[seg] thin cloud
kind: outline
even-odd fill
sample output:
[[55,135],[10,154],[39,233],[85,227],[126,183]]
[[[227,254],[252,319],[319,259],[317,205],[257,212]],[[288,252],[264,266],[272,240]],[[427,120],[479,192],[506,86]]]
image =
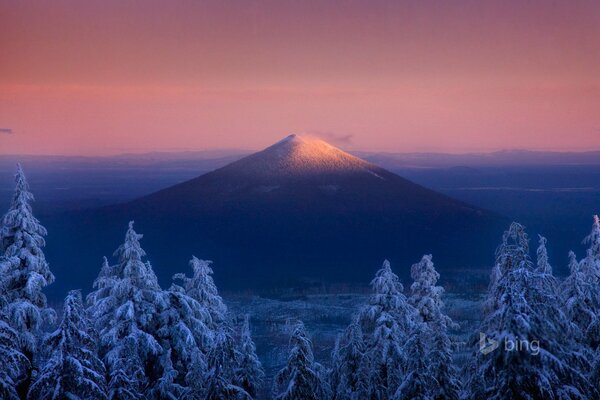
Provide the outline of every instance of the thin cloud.
[[322,139],[327,142],[338,145],[348,145],[352,143],[353,138],[353,134],[348,134],[338,133],[330,131],[309,131],[304,133],[304,135],[316,137]]
[[9,128],[0,128],[0,134],[12,134],[14,133],[13,129]]

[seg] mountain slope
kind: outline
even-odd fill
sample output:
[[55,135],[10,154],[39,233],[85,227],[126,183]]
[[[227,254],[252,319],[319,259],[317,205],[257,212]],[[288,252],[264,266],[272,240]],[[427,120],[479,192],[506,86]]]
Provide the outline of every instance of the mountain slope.
[[[366,283],[384,258],[389,258],[405,271],[425,253],[432,253],[440,269],[488,264],[492,261],[493,249],[506,221],[493,214],[432,191],[338,149],[320,140],[292,135],[270,147],[209,173],[126,204],[79,215],[60,229],[70,230],[74,239],[81,242],[82,253],[75,254],[65,263],[74,263],[79,258],[96,259],[113,248],[104,243],[118,243],[128,219],[136,219],[137,230],[145,234],[144,243],[159,277],[165,281],[175,272],[186,269],[186,260],[192,255],[214,260],[217,279],[222,286],[232,288],[262,288],[314,281]],[[93,248],[95,242],[102,252]]]

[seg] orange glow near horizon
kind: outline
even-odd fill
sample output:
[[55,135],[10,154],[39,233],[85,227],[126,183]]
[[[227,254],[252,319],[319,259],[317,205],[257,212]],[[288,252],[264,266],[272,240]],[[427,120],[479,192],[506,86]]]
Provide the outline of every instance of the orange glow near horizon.
[[318,2],[268,1],[137,2],[97,1],[81,2],[59,0],[47,3],[9,0],[0,4],[0,127],[5,133],[0,133],[0,153],[107,155],[126,152],[197,150],[211,148],[260,149],[293,132],[322,132],[326,139],[347,149],[387,151],[430,151],[461,152],[521,148],[545,150],[580,150],[600,148],[600,3],[592,1],[527,2],[507,1],[478,2],[390,1]]

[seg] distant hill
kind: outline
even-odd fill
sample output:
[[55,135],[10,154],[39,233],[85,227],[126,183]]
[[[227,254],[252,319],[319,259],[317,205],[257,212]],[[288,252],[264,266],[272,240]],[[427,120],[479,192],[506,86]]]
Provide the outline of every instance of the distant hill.
[[268,148],[201,176],[125,204],[49,219],[49,229],[57,236],[69,239],[50,245],[56,275],[77,281],[79,286],[89,284],[97,272],[102,255],[112,252],[122,238],[128,220],[135,219],[137,231],[146,234],[143,243],[160,278],[165,282],[173,273],[186,270],[191,255],[214,260],[217,279],[222,287],[235,289],[248,288],[267,290],[274,287],[295,286],[317,282],[367,282],[384,258],[390,258],[404,272],[425,253],[432,253],[439,269],[450,270],[457,267],[489,265],[493,259],[493,251],[507,221],[497,215],[432,191],[319,140],[292,135]]

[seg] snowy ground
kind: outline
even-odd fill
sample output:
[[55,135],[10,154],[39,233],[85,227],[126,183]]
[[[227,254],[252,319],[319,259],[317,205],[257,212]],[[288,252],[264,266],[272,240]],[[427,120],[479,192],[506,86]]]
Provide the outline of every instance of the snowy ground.
[[[247,313],[251,314],[251,326],[253,337],[257,346],[257,352],[266,371],[268,379],[267,388],[275,374],[285,363],[288,356],[289,322],[299,318],[304,322],[312,338],[316,360],[329,367],[331,352],[333,348],[336,336],[346,328],[355,312],[368,300],[368,294],[331,294],[329,295],[310,295],[298,300],[288,301],[254,297],[225,296],[225,300],[233,315],[240,316]],[[444,298],[447,312],[460,327],[454,332],[457,343],[466,342],[470,336],[476,332],[481,314],[481,295],[471,295],[447,293]],[[462,366],[472,350],[465,344],[459,347],[456,354],[457,363]]]

